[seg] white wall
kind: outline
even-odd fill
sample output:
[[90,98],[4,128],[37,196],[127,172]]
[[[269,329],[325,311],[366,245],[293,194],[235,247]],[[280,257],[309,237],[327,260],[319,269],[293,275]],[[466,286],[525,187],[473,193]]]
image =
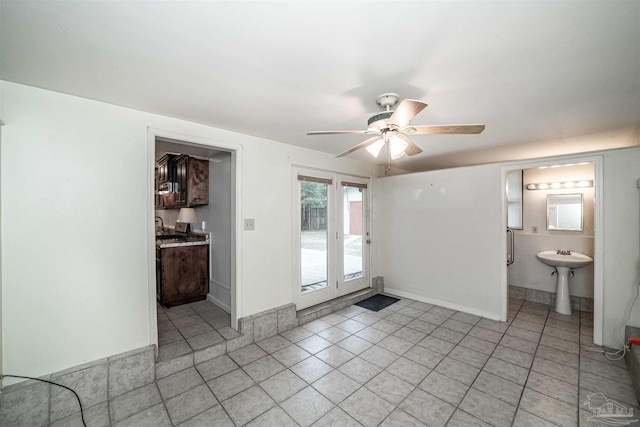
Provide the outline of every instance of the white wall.
[[291,219],[290,174],[292,163],[373,177],[378,169],[372,165],[206,126],[6,82],[0,82],[2,102],[0,118],[4,123],[1,152],[2,240],[2,292],[3,357],[5,372],[38,376],[150,344],[148,245],[153,244],[153,236],[149,235],[152,207],[148,190],[151,186],[147,146],[148,128],[242,146],[242,216],[256,219],[256,231],[244,233],[242,240],[242,276],[241,315],[245,316],[291,302]]
[[[515,262],[508,267],[508,284],[516,286],[555,293],[556,276],[550,276],[554,268],[540,262],[535,256],[540,250],[567,249],[594,257],[594,188],[551,190],[527,190],[526,185],[531,183],[562,182],[569,180],[591,180],[595,179],[593,163],[585,165],[566,166],[540,169],[525,169],[523,175],[523,230],[515,230]],[[546,204],[547,194],[570,194],[583,193],[583,231],[571,231],[547,230]],[[569,279],[570,295],[593,298],[594,268],[593,263],[574,271],[576,276]],[[533,227],[537,227],[537,232],[533,232]]]
[[501,217],[501,200],[502,194],[500,168],[497,164],[460,168],[383,178],[378,180],[379,192],[379,203],[374,207],[377,215],[381,272],[385,279],[385,287],[428,301],[497,319],[501,316],[501,304],[504,298],[501,291],[501,269],[506,257],[501,250],[501,240],[503,236]]

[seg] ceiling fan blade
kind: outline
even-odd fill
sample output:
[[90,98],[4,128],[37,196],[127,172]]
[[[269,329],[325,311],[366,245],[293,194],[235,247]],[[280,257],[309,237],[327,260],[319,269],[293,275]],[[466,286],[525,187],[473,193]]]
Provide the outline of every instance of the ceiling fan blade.
[[485,128],[485,124],[477,124],[473,125],[436,125],[414,126],[410,127],[416,130],[414,132],[406,132],[409,134],[478,134],[482,132]]
[[307,133],[307,135],[323,135],[342,134],[368,134],[373,132],[366,130],[358,131],[360,130],[356,131],[312,131]]
[[409,139],[409,138],[402,134],[397,134],[396,136],[404,141],[407,145],[407,146],[404,151],[409,156],[420,154],[423,150],[421,149]]
[[394,126],[398,128],[401,128],[405,126],[420,112],[428,105],[422,101],[416,100],[406,99],[401,101],[395,111],[387,121],[387,126]]
[[372,144],[379,139],[379,135],[366,140],[360,143],[346,151],[339,154],[335,157],[342,157],[351,153],[357,150],[368,146]]

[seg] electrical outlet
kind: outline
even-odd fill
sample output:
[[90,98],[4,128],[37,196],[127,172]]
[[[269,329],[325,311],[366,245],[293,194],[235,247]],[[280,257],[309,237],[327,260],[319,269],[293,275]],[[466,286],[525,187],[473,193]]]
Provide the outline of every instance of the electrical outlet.
[[255,219],[244,219],[244,230],[249,231],[254,231],[255,229]]

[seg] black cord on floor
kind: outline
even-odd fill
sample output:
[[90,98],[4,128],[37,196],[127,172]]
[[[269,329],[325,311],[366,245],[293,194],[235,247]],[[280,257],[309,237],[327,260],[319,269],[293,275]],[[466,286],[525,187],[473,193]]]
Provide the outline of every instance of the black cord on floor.
[[64,388],[72,392],[75,396],[78,402],[80,409],[81,419],[84,427],[87,427],[84,417],[83,407],[78,394],[71,388],[61,384],[54,382],[37,378],[25,376],[12,375],[6,374],[0,374],[0,379],[6,377],[26,379],[34,380],[39,381],[57,386]]

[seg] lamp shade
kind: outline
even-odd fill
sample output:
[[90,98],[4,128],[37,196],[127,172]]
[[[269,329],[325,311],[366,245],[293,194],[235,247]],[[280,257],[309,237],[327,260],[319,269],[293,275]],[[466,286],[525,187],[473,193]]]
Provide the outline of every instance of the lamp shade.
[[405,155],[405,150],[407,146],[406,142],[394,135],[391,138],[389,144],[391,160],[395,160],[400,158]]
[[377,158],[381,150],[384,145],[384,141],[381,137],[372,144],[366,147],[366,150],[375,158]]
[[185,223],[195,224],[197,220],[196,221],[196,216],[195,212],[193,208],[181,208],[178,216],[177,221]]

